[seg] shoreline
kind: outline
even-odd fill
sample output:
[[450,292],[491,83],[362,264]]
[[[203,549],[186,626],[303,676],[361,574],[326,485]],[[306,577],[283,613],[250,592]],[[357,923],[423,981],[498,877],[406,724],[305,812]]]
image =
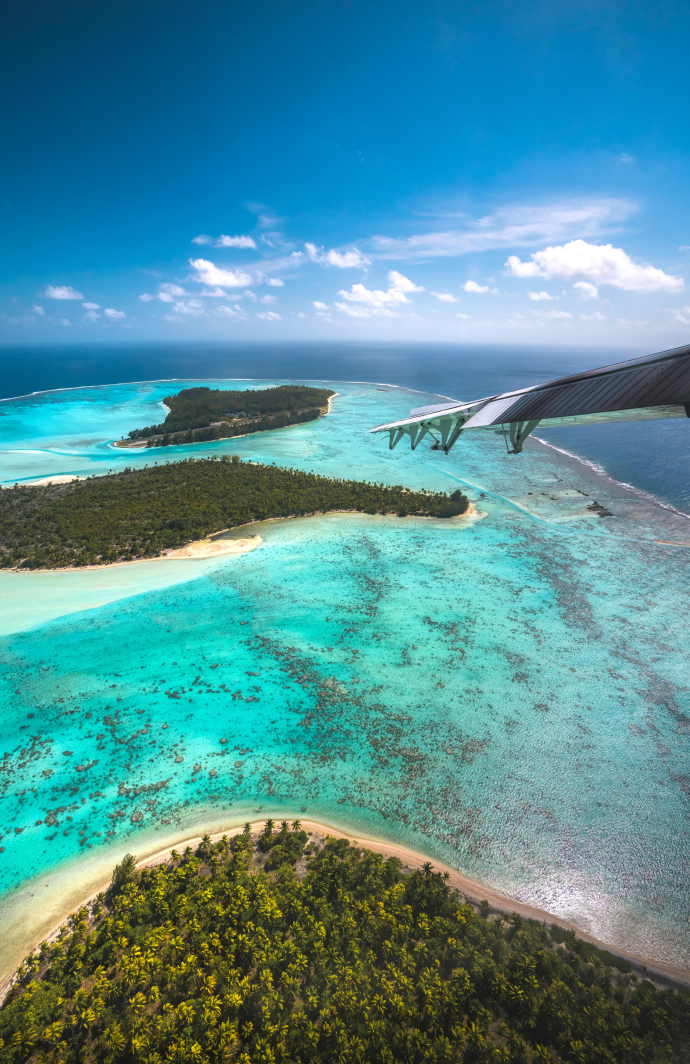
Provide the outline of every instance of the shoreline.
[[[128,450],[144,450],[149,448],[146,440],[153,438],[161,438],[161,436],[144,438],[144,440],[128,441],[122,440],[111,441],[110,446],[119,451]],[[248,432],[232,436],[221,437],[208,441],[195,441],[178,445],[186,447],[212,443],[244,438],[258,433]],[[338,397],[339,393],[335,392],[327,401],[325,413],[323,407],[319,408],[321,412],[315,420],[327,416],[331,413],[331,403],[334,398]],[[313,422],[300,422],[283,426],[279,428],[292,428],[304,424],[309,424]],[[275,429],[261,429],[260,432],[266,432],[279,431]],[[174,446],[177,444],[173,443],[167,446]],[[162,404],[166,410],[171,411]],[[180,430],[181,433],[188,430]]]
[[[68,566],[50,569],[7,569],[2,571],[19,575],[45,573],[80,572],[105,570],[130,565],[171,560],[187,560],[200,559],[207,560],[220,557],[247,553],[259,547],[264,542],[259,535],[218,541],[214,538],[236,529],[223,529],[210,535],[203,540],[193,541],[179,548],[175,548],[163,554],[149,558],[137,558],[129,560],[86,566]],[[398,514],[367,514],[358,510],[329,510],[324,513],[320,511],[308,514],[266,518],[235,527],[241,529],[270,522],[299,520],[332,515],[355,515],[363,517],[378,517],[397,518]],[[445,524],[455,521],[478,521],[489,515],[485,512],[477,510],[475,502],[470,500],[466,513],[449,518],[437,518],[432,515],[409,515],[399,520],[443,520]],[[215,542],[220,542],[229,546],[216,550],[207,548]],[[234,545],[239,543],[248,544],[240,548]]]
[[[566,919],[534,906],[509,897],[468,877],[452,867],[402,845],[359,833],[354,833],[319,821],[299,818],[303,828],[311,835],[319,835],[348,840],[361,848],[377,853],[385,858],[396,857],[402,861],[403,869],[418,870],[429,862],[435,870],[448,874],[447,884],[476,906],[485,900],[489,903],[489,912],[499,915],[519,915],[523,918],[555,926],[574,933],[578,938],[628,962],[636,975],[673,988],[690,989],[690,970],[645,958],[608,943],[585,931]],[[19,961],[12,961],[8,971],[0,961],[0,1007],[14,982],[17,970],[25,958],[37,949],[42,942],[52,942],[75,911],[96,899],[109,885],[112,868],[106,877],[93,878],[87,893],[79,895],[79,901],[74,901],[75,891],[58,907],[59,921],[39,935],[27,936]],[[169,860],[173,849],[180,851],[190,845],[194,850],[202,840],[201,834],[193,834],[147,854],[136,862],[137,869],[152,868]],[[210,834],[211,842],[217,842],[225,836],[232,838],[243,831],[244,825],[235,824]],[[267,818],[249,821],[253,832],[263,826]],[[282,818],[286,819],[285,812],[281,811]]]

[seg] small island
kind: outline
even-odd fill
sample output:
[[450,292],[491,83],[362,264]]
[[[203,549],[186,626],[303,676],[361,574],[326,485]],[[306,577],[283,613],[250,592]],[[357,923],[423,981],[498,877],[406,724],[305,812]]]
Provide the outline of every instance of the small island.
[[129,431],[128,438],[116,442],[115,447],[163,447],[173,445],[185,445],[235,437],[312,421],[328,412],[330,400],[336,393],[331,390],[301,385],[283,385],[265,389],[225,390],[200,387],[184,389],[176,394],[165,397],[163,402],[169,411],[163,423]]
[[342,839],[305,831],[301,823],[267,821],[259,832],[247,824],[243,833],[214,842],[206,835],[196,850],[172,851],[158,864],[140,869],[130,854],[116,867],[109,889],[81,908],[21,964],[0,1014],[0,1060],[13,1064],[60,1062],[64,1064],[194,1062],[370,1064],[500,1064],[683,1064],[690,1041],[690,996],[637,978],[626,961],[554,925],[492,913],[488,901],[470,905],[429,862],[416,870]]
[[462,493],[414,492],[403,487],[324,477],[310,472],[241,461],[237,455],[174,462],[58,484],[19,485],[0,491],[0,569],[49,569],[109,564],[157,557],[223,531],[258,521],[340,511],[450,518],[467,513],[470,501]]

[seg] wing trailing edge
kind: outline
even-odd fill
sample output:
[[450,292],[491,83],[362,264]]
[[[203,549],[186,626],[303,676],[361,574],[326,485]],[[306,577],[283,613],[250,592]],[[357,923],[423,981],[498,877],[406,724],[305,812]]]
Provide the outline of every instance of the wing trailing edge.
[[548,427],[690,417],[690,345],[571,375],[542,384],[466,402],[447,402],[413,409],[408,418],[374,427],[370,433],[389,433],[389,446],[392,450],[405,435],[410,437],[412,451],[429,435],[434,441],[432,448],[449,452],[464,432],[482,429],[501,433],[512,446],[508,453],[520,454],[525,439],[537,426]]

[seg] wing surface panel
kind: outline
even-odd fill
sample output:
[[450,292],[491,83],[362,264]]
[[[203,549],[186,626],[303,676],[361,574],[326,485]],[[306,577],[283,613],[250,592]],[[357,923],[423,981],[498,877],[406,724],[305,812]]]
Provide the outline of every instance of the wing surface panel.
[[391,450],[405,434],[410,436],[413,450],[428,433],[435,439],[435,448],[448,452],[463,432],[500,426],[508,428],[515,453],[520,453],[525,437],[540,424],[547,427],[560,425],[644,420],[690,416],[690,345],[576,374],[541,384],[468,402],[447,403],[413,409],[409,418],[375,427],[370,432],[389,432]]

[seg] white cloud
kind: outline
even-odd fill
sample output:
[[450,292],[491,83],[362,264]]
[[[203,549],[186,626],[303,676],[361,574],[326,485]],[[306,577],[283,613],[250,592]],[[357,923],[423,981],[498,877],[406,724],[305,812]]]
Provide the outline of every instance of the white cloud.
[[395,316],[388,307],[409,303],[405,292],[419,292],[424,291],[423,287],[415,285],[411,280],[396,271],[390,271],[388,275],[389,287],[387,291],[379,290],[368,290],[362,283],[352,284],[350,293],[340,289],[339,294],[350,303],[361,303],[366,305],[368,309],[348,307],[347,303],[336,303],[335,305],[351,317],[364,318],[373,315],[391,317]]
[[305,243],[308,260],[324,265],[340,268],[362,268],[370,265],[370,261],[358,248],[353,248],[343,251],[332,249],[324,253],[323,248],[319,249],[312,243]]
[[159,288],[157,298],[161,301],[170,303],[174,302],[176,297],[185,296],[189,294],[185,289],[178,285],[170,283],[159,284]]
[[217,266],[208,260],[200,259],[191,259],[190,264],[197,274],[196,280],[212,287],[218,286],[222,288],[228,288],[245,287],[251,283],[251,277],[247,274],[240,270],[225,269]]
[[553,310],[546,312],[534,311],[530,312],[535,316],[548,319],[572,319],[574,314],[564,311]]
[[204,305],[200,299],[192,298],[179,300],[174,303],[174,310],[176,314],[196,317],[205,315],[205,309]]
[[465,314],[461,313],[456,313],[456,316],[462,319],[469,320],[469,316]]
[[57,319],[58,323],[66,327],[70,327],[71,323],[68,319],[64,318],[61,318]]
[[45,297],[56,300],[83,300],[84,296],[79,292],[67,285],[60,285],[56,286],[48,285],[43,293]]
[[619,157],[619,161],[626,163],[631,163],[635,161],[635,157],[630,155],[626,153],[622,153]]
[[637,207],[632,203],[621,199],[597,199],[568,201],[547,205],[517,205],[509,206],[489,215],[474,219],[459,213],[445,215],[461,221],[461,227],[425,233],[403,239],[375,236],[372,241],[379,257],[404,259],[459,256],[466,253],[498,248],[521,247],[567,239],[576,236],[592,236],[609,231],[632,214]]
[[582,299],[598,299],[598,291],[597,286],[589,282],[580,281],[574,283],[573,288],[579,291]]
[[322,302],[318,301],[313,301],[313,305],[316,309],[321,310],[327,310],[329,309],[328,305]]
[[90,302],[84,302],[82,305],[84,309],[91,311],[100,310],[100,305]]
[[269,321],[278,321],[282,320],[281,315],[272,311],[268,311],[263,313],[258,313],[256,316],[262,320]]
[[640,327],[648,325],[648,321],[644,320],[630,321],[624,318],[620,317],[616,319],[617,324],[628,327]]
[[86,320],[93,322],[100,319],[101,315],[93,310],[88,310],[84,316]]
[[585,277],[600,284],[609,284],[626,291],[649,292],[661,289],[676,291],[684,286],[683,279],[666,274],[661,270],[652,266],[642,266],[634,263],[624,251],[611,245],[594,245],[578,239],[562,246],[550,246],[531,255],[532,262],[523,262],[516,256],[510,256],[506,263],[509,272],[515,277],[542,277],[548,279],[559,277]]
[[690,305],[671,311],[674,315],[674,320],[686,325],[690,325]]
[[221,305],[217,307],[216,312],[218,316],[243,320],[248,320],[248,316],[244,310],[237,305],[233,308],[227,305]]
[[298,318],[307,318],[307,315],[303,312],[298,312]]
[[276,297],[272,295],[265,295],[259,300],[263,304],[272,304],[277,302]]
[[[252,300],[252,301],[256,301],[257,297],[252,290],[246,290],[243,294],[243,296]],[[242,298],[242,296],[236,296],[236,298]]]
[[367,309],[363,307],[353,306],[346,303],[340,303],[336,301],[335,306],[340,310],[350,317],[360,319],[369,319],[372,315],[382,317],[398,317],[390,309],[383,307],[371,307]]
[[431,294],[435,296],[439,301],[449,303],[454,303],[458,301],[451,293],[445,292],[438,292],[432,291]]
[[284,280],[277,278],[270,278],[266,280],[266,284],[270,286],[279,287],[284,287]]
[[43,307],[35,304],[32,308],[32,312],[37,315],[41,316],[45,316],[45,313]]
[[126,316],[125,312],[121,311],[111,308],[107,308],[104,312],[105,316],[112,320],[120,320],[125,318]]
[[489,286],[481,286],[473,280],[468,280],[463,287],[465,292],[470,293],[478,293],[482,294],[489,291]]
[[554,298],[545,291],[539,292],[528,292],[527,294],[529,299],[533,301],[550,301]]
[[580,319],[586,321],[601,321],[605,320],[605,316],[598,311],[597,311],[590,315],[584,314],[579,315]]
[[[139,299],[144,302],[149,302],[156,299],[166,303],[174,303],[178,297],[190,295],[185,289],[178,285],[170,283],[163,283],[158,286],[158,291],[156,295],[152,295],[148,293],[144,293],[139,296]],[[219,289],[220,296],[225,294]],[[213,295],[217,293],[209,292],[208,295]]]
[[246,248],[256,249],[256,244],[252,236],[244,235],[232,236],[222,235],[216,238],[203,234],[193,238],[192,242],[199,245],[211,245],[217,248],[223,247]]
[[679,247],[679,251],[690,251],[690,245],[682,245],[680,246]]
[[395,270],[391,270],[388,274],[389,285],[393,290],[401,292],[421,292],[425,290],[423,286],[417,286],[410,280]]

